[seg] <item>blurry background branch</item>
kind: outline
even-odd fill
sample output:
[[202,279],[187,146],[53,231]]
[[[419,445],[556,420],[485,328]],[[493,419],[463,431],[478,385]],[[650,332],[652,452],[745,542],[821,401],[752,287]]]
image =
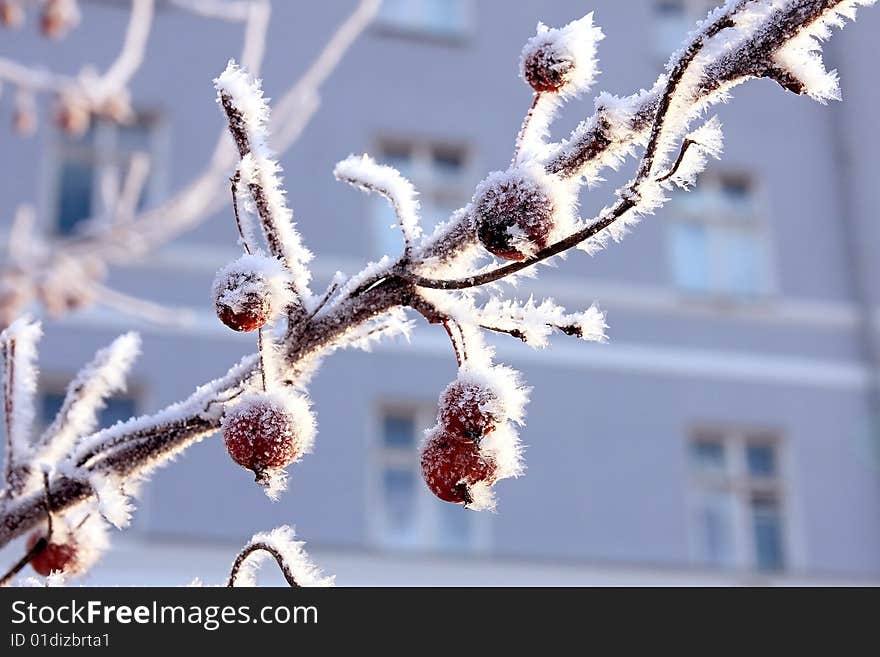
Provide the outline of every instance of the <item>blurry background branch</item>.
[[[228,178],[238,158],[234,147],[223,129],[204,169],[160,205],[141,211],[133,210],[150,164],[145,154],[123,180],[102,181],[102,193],[111,215],[86,219],[87,230],[73,236],[45,241],[31,231],[33,211],[23,205],[14,231],[10,238],[7,256],[0,266],[0,328],[5,327],[36,301],[54,315],[98,303],[153,321],[166,321],[179,313],[167,312],[146,300],[133,299],[105,286],[108,266],[126,263],[155,249],[196,226],[226,205]],[[0,57],[0,79],[15,90],[16,124],[20,132],[31,132],[36,126],[34,97],[45,93],[53,97],[56,120],[61,128],[75,134],[85,131],[93,115],[123,122],[132,118],[127,87],[143,61],[156,6],[190,12],[203,18],[242,23],[241,64],[258,77],[264,55],[271,8],[268,0],[132,0],[127,30],[120,53],[102,76],[85,69],[79,76],[66,76],[49,71],[30,68]],[[320,88],[379,9],[380,0],[360,0],[352,12],[340,24],[302,76],[281,93],[273,111],[271,148],[280,155],[292,146],[320,105]],[[50,36],[60,36],[80,19],[76,3],[51,1],[43,4],[3,0],[4,13],[40,8],[42,30]]]

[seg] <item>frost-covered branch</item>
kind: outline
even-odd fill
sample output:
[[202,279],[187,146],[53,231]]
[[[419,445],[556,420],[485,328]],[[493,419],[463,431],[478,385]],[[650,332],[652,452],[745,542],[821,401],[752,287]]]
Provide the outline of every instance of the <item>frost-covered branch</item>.
[[[783,62],[786,74],[800,81],[800,86],[793,86],[787,76],[785,89],[810,94],[821,100],[836,97],[837,75],[825,72],[818,54],[819,40],[829,37],[831,26],[842,26],[845,18],[854,18],[856,6],[873,4],[875,0],[791,0],[785,3],[768,0],[729,0],[725,6],[713,11],[692,36],[684,49],[671,58],[667,71],[650,90],[622,99],[601,94],[596,98],[597,113],[577,127],[566,141],[547,145],[542,164],[548,175],[562,180],[579,179],[594,180],[604,166],[619,166],[635,145],[647,140],[634,180],[619,191],[617,201],[579,229],[554,242],[536,249],[511,263],[452,280],[413,274],[406,278],[419,287],[453,290],[481,286],[506,278],[575,247],[591,252],[602,249],[609,239],[619,240],[640,216],[655,211],[664,201],[661,184],[675,176],[657,173],[691,121],[711,105],[727,99],[731,88],[751,78],[766,77],[779,81],[778,69]],[[463,233],[450,226],[423,249],[430,255],[442,255],[456,250],[442,238]],[[712,143],[703,146],[706,153],[717,155],[720,127],[713,119],[702,129],[702,136],[712,134]],[[457,222],[473,221],[476,208],[471,207]],[[689,180],[698,172],[694,165],[688,173]]]
[[413,244],[422,234],[419,216],[419,203],[416,198],[417,193],[412,183],[391,166],[377,164],[369,155],[355,156],[353,155],[335,165],[334,174],[337,179],[352,185],[366,192],[379,194],[388,200],[393,209],[403,236],[405,248],[404,257],[408,256]]
[[35,418],[34,400],[37,387],[37,345],[42,335],[41,324],[23,316],[0,334],[0,352],[3,362],[3,391],[5,426],[7,439],[6,449],[5,480],[10,493],[20,491],[31,469],[32,448],[30,442],[30,431]]
[[303,547],[305,542],[295,540],[293,529],[285,525],[268,532],[255,534],[234,560],[227,583],[227,587],[238,587],[257,586],[257,573],[266,557],[270,557],[274,559],[290,587],[322,587],[333,586],[333,578],[324,576],[318,568],[312,564]]
[[[26,266],[11,261],[0,267],[0,327],[8,325],[33,301],[41,302],[55,315],[96,303],[104,304],[123,312],[144,317],[150,321],[166,321],[174,315],[148,302],[122,298],[101,284],[109,266],[130,264],[133,256],[143,255],[193,228],[223,206],[223,191],[239,155],[223,130],[205,168],[170,197],[154,207],[133,213],[120,203],[114,216],[84,222],[91,230],[73,237],[44,243],[34,234],[29,241],[33,244]],[[379,0],[359,0],[352,11],[340,24],[302,76],[279,95],[270,129],[273,137],[269,147],[277,153],[283,153],[295,142],[319,106],[321,87],[378,10]],[[174,0],[173,7],[210,19],[226,20],[243,24],[243,40],[240,61],[251,73],[258,74],[263,56],[270,11],[269,0]],[[0,59],[0,76],[17,88],[15,122],[23,133],[35,130],[34,92],[76,89],[77,79],[23,66],[10,60]],[[86,107],[81,103],[69,105],[76,112]]]
[[[560,29],[541,28],[523,50],[522,76],[536,94],[507,170],[490,174],[478,185],[473,200],[428,236],[419,238],[414,188],[398,173],[362,158],[346,160],[335,169],[339,178],[390,198],[406,238],[403,253],[371,263],[352,277],[337,276],[319,299],[308,291],[310,257],[293,225],[269,142],[272,122],[258,82],[233,63],[217,80],[218,98],[241,160],[233,178],[233,201],[245,210],[237,217],[248,253],[219,271],[213,290],[218,319],[234,331],[256,331],[258,352],[188,399],[159,412],[76,438],[66,457],[56,463],[43,492],[30,488],[7,495],[0,509],[0,546],[40,522],[48,512],[69,514],[82,502],[97,503],[93,514],[121,527],[130,515],[129,489],[158,465],[219,428],[231,460],[251,471],[274,499],[286,480],[286,469],[309,453],[315,437],[315,420],[308,396],[308,383],[324,357],[342,347],[368,347],[373,339],[409,332],[408,308],[447,331],[459,366],[457,376],[440,395],[436,426],[429,430],[420,461],[426,485],[439,499],[475,510],[494,508],[494,483],[524,472],[519,433],[529,392],[518,372],[498,363],[484,331],[499,332],[543,348],[554,331],[596,342],[605,340],[605,317],[595,306],[572,313],[551,301],[505,299],[492,284],[576,247],[592,253],[624,235],[638,218],[659,208],[672,184],[687,189],[721,148],[721,125],[714,117],[691,129],[710,106],[726,98],[732,87],[750,78],[766,77],[822,100],[834,97],[837,81],[818,60],[818,40],[869,0],[730,0],[700,24],[651,89],[622,99],[599,93],[595,113],[559,143],[547,142],[551,119],[564,102],[584,92],[596,75],[596,45],[602,36],[589,16]],[[632,179],[615,192],[616,199],[594,219],[586,222],[576,214],[578,191],[607,167],[620,165],[638,146],[643,148]],[[243,569],[261,554],[276,558],[290,584],[304,584],[289,553],[292,536],[257,535],[237,558],[229,582],[241,582]],[[257,231],[248,227],[252,212],[269,252],[266,256],[256,247]],[[94,383],[97,398],[113,385]]]

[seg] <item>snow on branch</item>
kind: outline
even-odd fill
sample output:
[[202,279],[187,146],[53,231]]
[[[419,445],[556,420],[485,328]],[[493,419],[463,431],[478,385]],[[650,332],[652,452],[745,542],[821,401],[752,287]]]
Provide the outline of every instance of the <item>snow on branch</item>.
[[232,566],[227,583],[227,587],[252,587],[257,585],[257,574],[264,561],[271,557],[277,564],[290,587],[329,587],[334,585],[334,578],[323,575],[320,569],[311,562],[304,549],[305,542],[295,540],[294,530],[286,524],[270,531],[255,534],[237,556]]
[[3,362],[3,386],[5,425],[7,440],[5,478],[10,490],[17,490],[23,485],[32,455],[31,438],[31,428],[35,419],[34,399],[37,388],[37,345],[42,335],[41,323],[22,316],[0,334],[0,352]]
[[480,326],[488,330],[509,334],[536,348],[548,347],[549,339],[554,330],[588,341],[602,342],[607,339],[604,314],[595,305],[580,313],[569,313],[551,299],[544,299],[537,305],[532,297],[524,302],[494,297],[490,299],[478,312]]
[[[751,78],[771,78],[791,90],[824,99],[832,96],[828,74],[816,66],[816,43],[866,0],[730,0],[700,23],[651,89],[623,97],[598,94],[594,113],[560,143],[547,143],[540,116],[531,128],[528,116],[509,170],[493,173],[477,187],[474,199],[434,232],[393,257],[387,256],[346,280],[338,276],[318,301],[308,295],[308,254],[292,226],[276,165],[266,145],[268,109],[259,86],[232,62],[215,84],[242,162],[237,172],[249,193],[272,255],[286,267],[302,302],[297,312],[288,312],[267,337],[257,321],[259,351],[187,399],[164,410],[83,436],[46,481],[45,490],[7,494],[0,504],[0,546],[39,523],[51,510],[60,512],[97,499],[102,514],[120,525],[128,521],[128,486],[218,428],[235,420],[237,398],[260,400],[241,421],[259,423],[264,450],[256,455],[252,431],[225,437],[230,456],[245,467],[289,461],[290,453],[275,454],[286,435],[296,431],[283,416],[285,403],[266,405],[273,399],[297,399],[307,406],[307,384],[324,356],[343,346],[367,344],[372,338],[409,329],[404,312],[409,307],[448,332],[459,373],[440,395],[437,422],[422,447],[421,466],[426,485],[439,499],[471,509],[493,509],[495,482],[524,472],[519,432],[528,391],[517,372],[497,363],[484,331],[498,331],[542,347],[554,330],[589,340],[604,340],[605,317],[595,306],[572,314],[552,301],[506,300],[493,285],[578,246],[594,250],[622,237],[635,221],[659,207],[672,183],[687,188],[722,144],[720,123],[713,118],[692,130],[710,106],[728,98],[731,88]],[[595,43],[601,35],[584,18],[576,27],[542,31],[525,51],[524,76],[534,92],[556,104],[585,87],[594,74]],[[298,563],[300,545],[285,529],[255,537],[235,561],[229,584],[250,580],[246,566],[255,554],[274,556],[292,585],[321,577]],[[575,216],[577,194],[583,183],[596,183],[603,168],[617,165],[643,147],[632,178],[593,220]],[[342,178],[389,196],[403,208],[402,228],[414,231],[415,202],[410,185],[362,159],[342,164]],[[572,44],[564,34],[570,28],[590,43]],[[478,305],[478,288],[490,296]],[[261,319],[248,304],[249,319]],[[274,376],[264,376],[267,361]]]
[[287,205],[281,178],[281,168],[267,145],[268,134],[267,128],[270,112],[259,81],[253,79],[231,59],[224,71],[214,82],[217,93],[217,100],[226,114],[232,136],[241,158],[237,171],[249,191],[271,254],[283,262],[292,274],[292,283],[299,296],[304,299],[311,297],[308,286],[311,276],[307,265],[313,255],[306,249],[293,223],[293,214]]
[[369,156],[365,154],[361,156],[352,155],[338,163],[334,170],[334,176],[339,180],[352,185],[366,192],[376,193],[384,197],[391,203],[399,224],[408,251],[414,242],[421,237],[422,232],[419,223],[419,203],[416,197],[417,193],[412,183],[391,166],[378,164]]

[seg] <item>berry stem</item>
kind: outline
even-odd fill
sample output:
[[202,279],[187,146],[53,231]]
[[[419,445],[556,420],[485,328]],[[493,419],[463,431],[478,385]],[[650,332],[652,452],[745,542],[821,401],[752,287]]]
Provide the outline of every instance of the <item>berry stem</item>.
[[453,333],[450,326],[451,321],[447,318],[441,322],[449,338],[453,348],[459,368],[463,363],[462,351],[459,347],[458,342]]
[[263,329],[262,327],[258,329],[258,351],[260,363],[260,371],[262,388],[263,392],[267,392],[267,386],[263,348]]
[[251,254],[251,250],[245,237],[239,211],[237,195],[238,184],[240,181],[240,172],[237,168],[230,180],[230,186],[234,216],[238,232],[244,249],[246,253]]

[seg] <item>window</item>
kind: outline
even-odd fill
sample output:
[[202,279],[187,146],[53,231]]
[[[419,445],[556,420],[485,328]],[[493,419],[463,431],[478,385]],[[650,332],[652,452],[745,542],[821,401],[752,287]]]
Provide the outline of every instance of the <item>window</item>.
[[[127,420],[137,414],[137,400],[132,396],[116,396],[106,400],[106,404],[99,414],[99,428],[109,427],[118,422]],[[66,390],[60,388],[41,392],[39,396],[38,421],[41,427],[48,427],[55,418],[64,401]]]
[[57,172],[53,203],[54,211],[54,230],[61,235],[71,235],[82,229],[82,221],[92,218],[99,219],[117,210],[120,195],[135,161],[140,166],[146,165],[146,179],[132,210],[140,210],[161,196],[160,122],[155,114],[141,113],[131,124],[123,125],[104,119],[95,119],[86,134],[78,138],[60,136],[57,148]]
[[697,295],[746,299],[768,294],[770,287],[769,262],[769,236],[757,203],[750,179],[744,176],[724,174],[702,176],[694,189],[688,192],[681,191],[674,193],[670,209],[672,220],[670,224],[672,273],[675,284],[685,292]]
[[[469,198],[468,153],[464,147],[447,144],[398,140],[385,140],[379,144],[379,161],[394,167],[413,182],[419,194],[423,232],[430,234],[438,223],[445,221],[456,210],[466,204]],[[371,195],[374,232],[374,252],[378,255],[395,255],[401,252],[403,245],[393,210],[387,200],[377,195]]]
[[411,33],[443,38],[452,38],[457,39],[467,36],[471,29],[471,0],[383,0],[376,21],[380,28],[393,33]]
[[430,493],[422,480],[419,450],[425,428],[433,424],[435,409],[427,406],[422,409],[387,407],[380,410],[378,421],[378,435],[375,448],[375,467],[372,497],[374,501],[372,519],[374,539],[380,546],[390,549],[423,549],[454,552],[471,552],[485,548],[487,535],[484,515],[468,511],[461,506],[442,502]]
[[659,55],[666,58],[680,47],[689,32],[695,28],[697,22],[705,18],[709,11],[722,4],[720,0],[655,0],[654,7],[654,21],[656,48]]
[[725,431],[698,431],[689,443],[689,455],[692,485],[692,541],[694,555],[697,561],[711,566],[733,568],[752,568],[762,571],[778,571],[785,567],[785,530],[779,448],[777,437],[761,432]]

